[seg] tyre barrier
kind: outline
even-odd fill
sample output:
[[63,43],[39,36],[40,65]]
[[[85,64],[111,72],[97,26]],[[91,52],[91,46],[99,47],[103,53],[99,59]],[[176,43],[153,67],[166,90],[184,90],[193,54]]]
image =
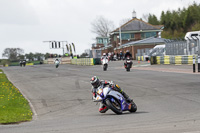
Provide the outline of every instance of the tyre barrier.
[[[185,55],[181,56],[152,56],[150,60],[151,64],[151,65],[156,64],[171,64],[180,65],[185,64],[192,65],[193,63],[193,55]],[[198,59],[198,56],[195,55],[195,62],[197,65],[198,61],[197,63]]]

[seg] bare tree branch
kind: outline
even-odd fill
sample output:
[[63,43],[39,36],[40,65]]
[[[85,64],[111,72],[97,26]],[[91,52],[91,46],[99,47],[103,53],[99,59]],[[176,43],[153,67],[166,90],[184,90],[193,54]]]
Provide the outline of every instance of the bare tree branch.
[[101,37],[108,37],[110,32],[114,30],[114,24],[113,22],[108,20],[101,16],[98,17],[91,23],[92,29],[91,31]]

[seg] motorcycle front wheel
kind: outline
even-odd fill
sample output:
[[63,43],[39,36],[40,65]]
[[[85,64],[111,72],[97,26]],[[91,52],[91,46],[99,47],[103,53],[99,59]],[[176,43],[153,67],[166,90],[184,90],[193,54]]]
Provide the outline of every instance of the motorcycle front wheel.
[[131,104],[131,109],[128,111],[132,112],[136,112],[137,110],[137,106],[133,101]]
[[122,114],[121,106],[119,102],[117,100],[111,101],[111,99],[107,99],[106,102],[107,107],[117,114]]
[[105,72],[107,70],[107,66],[108,65],[104,64],[103,69]]
[[127,64],[127,66],[126,70],[129,71],[130,71],[130,64]]

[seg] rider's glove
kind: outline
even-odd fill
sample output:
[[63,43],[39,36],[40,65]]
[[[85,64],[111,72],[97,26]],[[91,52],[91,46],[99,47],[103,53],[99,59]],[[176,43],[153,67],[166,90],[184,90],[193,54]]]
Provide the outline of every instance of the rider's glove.
[[109,87],[110,86],[112,88],[114,88],[114,84],[113,81],[110,81]]

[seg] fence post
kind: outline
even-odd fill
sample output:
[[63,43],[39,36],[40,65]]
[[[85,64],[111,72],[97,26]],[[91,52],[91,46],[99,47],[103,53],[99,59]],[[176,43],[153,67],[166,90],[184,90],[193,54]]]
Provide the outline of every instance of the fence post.
[[193,56],[193,71],[195,74],[195,56]]
[[198,72],[200,72],[200,54],[198,57]]

